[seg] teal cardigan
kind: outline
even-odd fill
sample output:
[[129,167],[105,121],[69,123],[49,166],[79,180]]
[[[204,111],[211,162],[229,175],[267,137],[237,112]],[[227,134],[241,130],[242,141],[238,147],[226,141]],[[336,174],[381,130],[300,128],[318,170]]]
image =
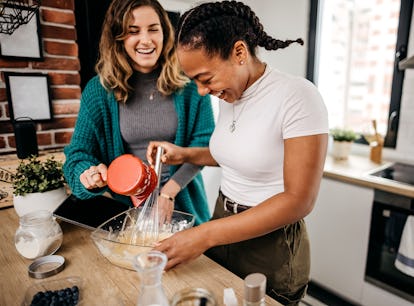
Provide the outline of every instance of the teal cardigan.
[[[75,196],[81,199],[88,199],[107,192],[111,193],[113,197],[131,206],[131,201],[128,197],[113,193],[108,187],[93,191],[85,188],[79,180],[80,175],[91,166],[103,163],[108,166],[115,158],[125,153],[125,147],[121,136],[119,118],[118,103],[115,99],[113,92],[106,91],[99,81],[100,77],[96,76],[89,81],[82,94],[78,116],[70,144],[64,148],[66,159],[63,168],[66,180]],[[178,118],[178,124],[175,141],[175,145],[187,147],[203,147],[208,146],[211,134],[214,128],[214,118],[211,103],[209,96],[199,96],[195,83],[191,82],[183,89],[173,95],[173,99]],[[198,224],[209,220],[210,216],[208,204],[201,173],[198,173],[190,183],[176,196],[175,209],[193,214]],[[171,176],[180,166],[171,166]]]

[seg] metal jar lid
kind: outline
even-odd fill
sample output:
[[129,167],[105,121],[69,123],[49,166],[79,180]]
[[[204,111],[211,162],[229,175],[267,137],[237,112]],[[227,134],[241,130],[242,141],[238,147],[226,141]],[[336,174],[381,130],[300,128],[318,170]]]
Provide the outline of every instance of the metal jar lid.
[[108,186],[111,190],[119,194],[130,196],[135,196],[139,199],[146,199],[152,192],[155,188],[157,182],[157,178],[154,169],[143,163],[141,159],[131,154],[123,154],[112,161],[108,168],[108,176],[107,180]]
[[43,256],[38,258],[30,264],[28,268],[28,272],[29,276],[33,278],[40,279],[48,277],[56,274],[63,270],[65,265],[65,261],[64,257],[57,255],[51,255],[47,256]]
[[185,288],[175,293],[172,299],[171,305],[174,306],[197,305],[214,306],[218,305],[215,297],[212,292],[206,289],[202,288]]

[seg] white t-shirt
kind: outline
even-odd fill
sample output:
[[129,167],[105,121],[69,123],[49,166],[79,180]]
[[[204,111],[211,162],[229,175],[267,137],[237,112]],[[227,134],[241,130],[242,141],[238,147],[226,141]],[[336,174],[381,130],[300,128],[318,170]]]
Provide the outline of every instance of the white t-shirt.
[[[244,92],[241,99],[231,104],[220,99],[218,120],[210,141],[210,152],[222,169],[221,189],[225,195],[240,204],[254,206],[274,195],[284,191],[283,174],[284,146],[283,140],[295,137],[327,133],[329,132],[327,110],[319,93],[315,86],[304,78],[288,75],[277,70],[267,67],[264,74]],[[233,104],[234,108],[235,131],[231,132],[230,127],[233,120]]]

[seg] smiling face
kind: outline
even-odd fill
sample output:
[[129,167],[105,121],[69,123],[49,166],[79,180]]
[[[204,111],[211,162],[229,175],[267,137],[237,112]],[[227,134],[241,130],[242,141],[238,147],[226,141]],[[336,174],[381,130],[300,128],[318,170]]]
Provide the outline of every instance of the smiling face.
[[132,12],[132,17],[128,29],[128,34],[124,41],[124,47],[133,64],[134,69],[143,73],[151,72],[157,65],[158,59],[162,53],[163,45],[163,32],[159,16],[153,8],[148,6],[142,6],[134,9]]
[[196,82],[198,89],[200,95],[212,94],[226,101],[231,103],[239,99],[245,90],[249,85],[249,72],[247,66],[240,63],[240,58],[236,55],[231,55],[228,60],[224,60],[218,56],[209,57],[203,49],[194,49],[180,45],[177,50],[178,59],[185,74]]

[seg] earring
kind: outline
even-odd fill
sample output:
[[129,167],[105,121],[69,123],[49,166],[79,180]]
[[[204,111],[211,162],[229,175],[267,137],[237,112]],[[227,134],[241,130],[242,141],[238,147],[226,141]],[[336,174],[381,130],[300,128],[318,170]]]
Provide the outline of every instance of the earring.
[[244,65],[244,61],[242,59],[240,62],[240,65]]

